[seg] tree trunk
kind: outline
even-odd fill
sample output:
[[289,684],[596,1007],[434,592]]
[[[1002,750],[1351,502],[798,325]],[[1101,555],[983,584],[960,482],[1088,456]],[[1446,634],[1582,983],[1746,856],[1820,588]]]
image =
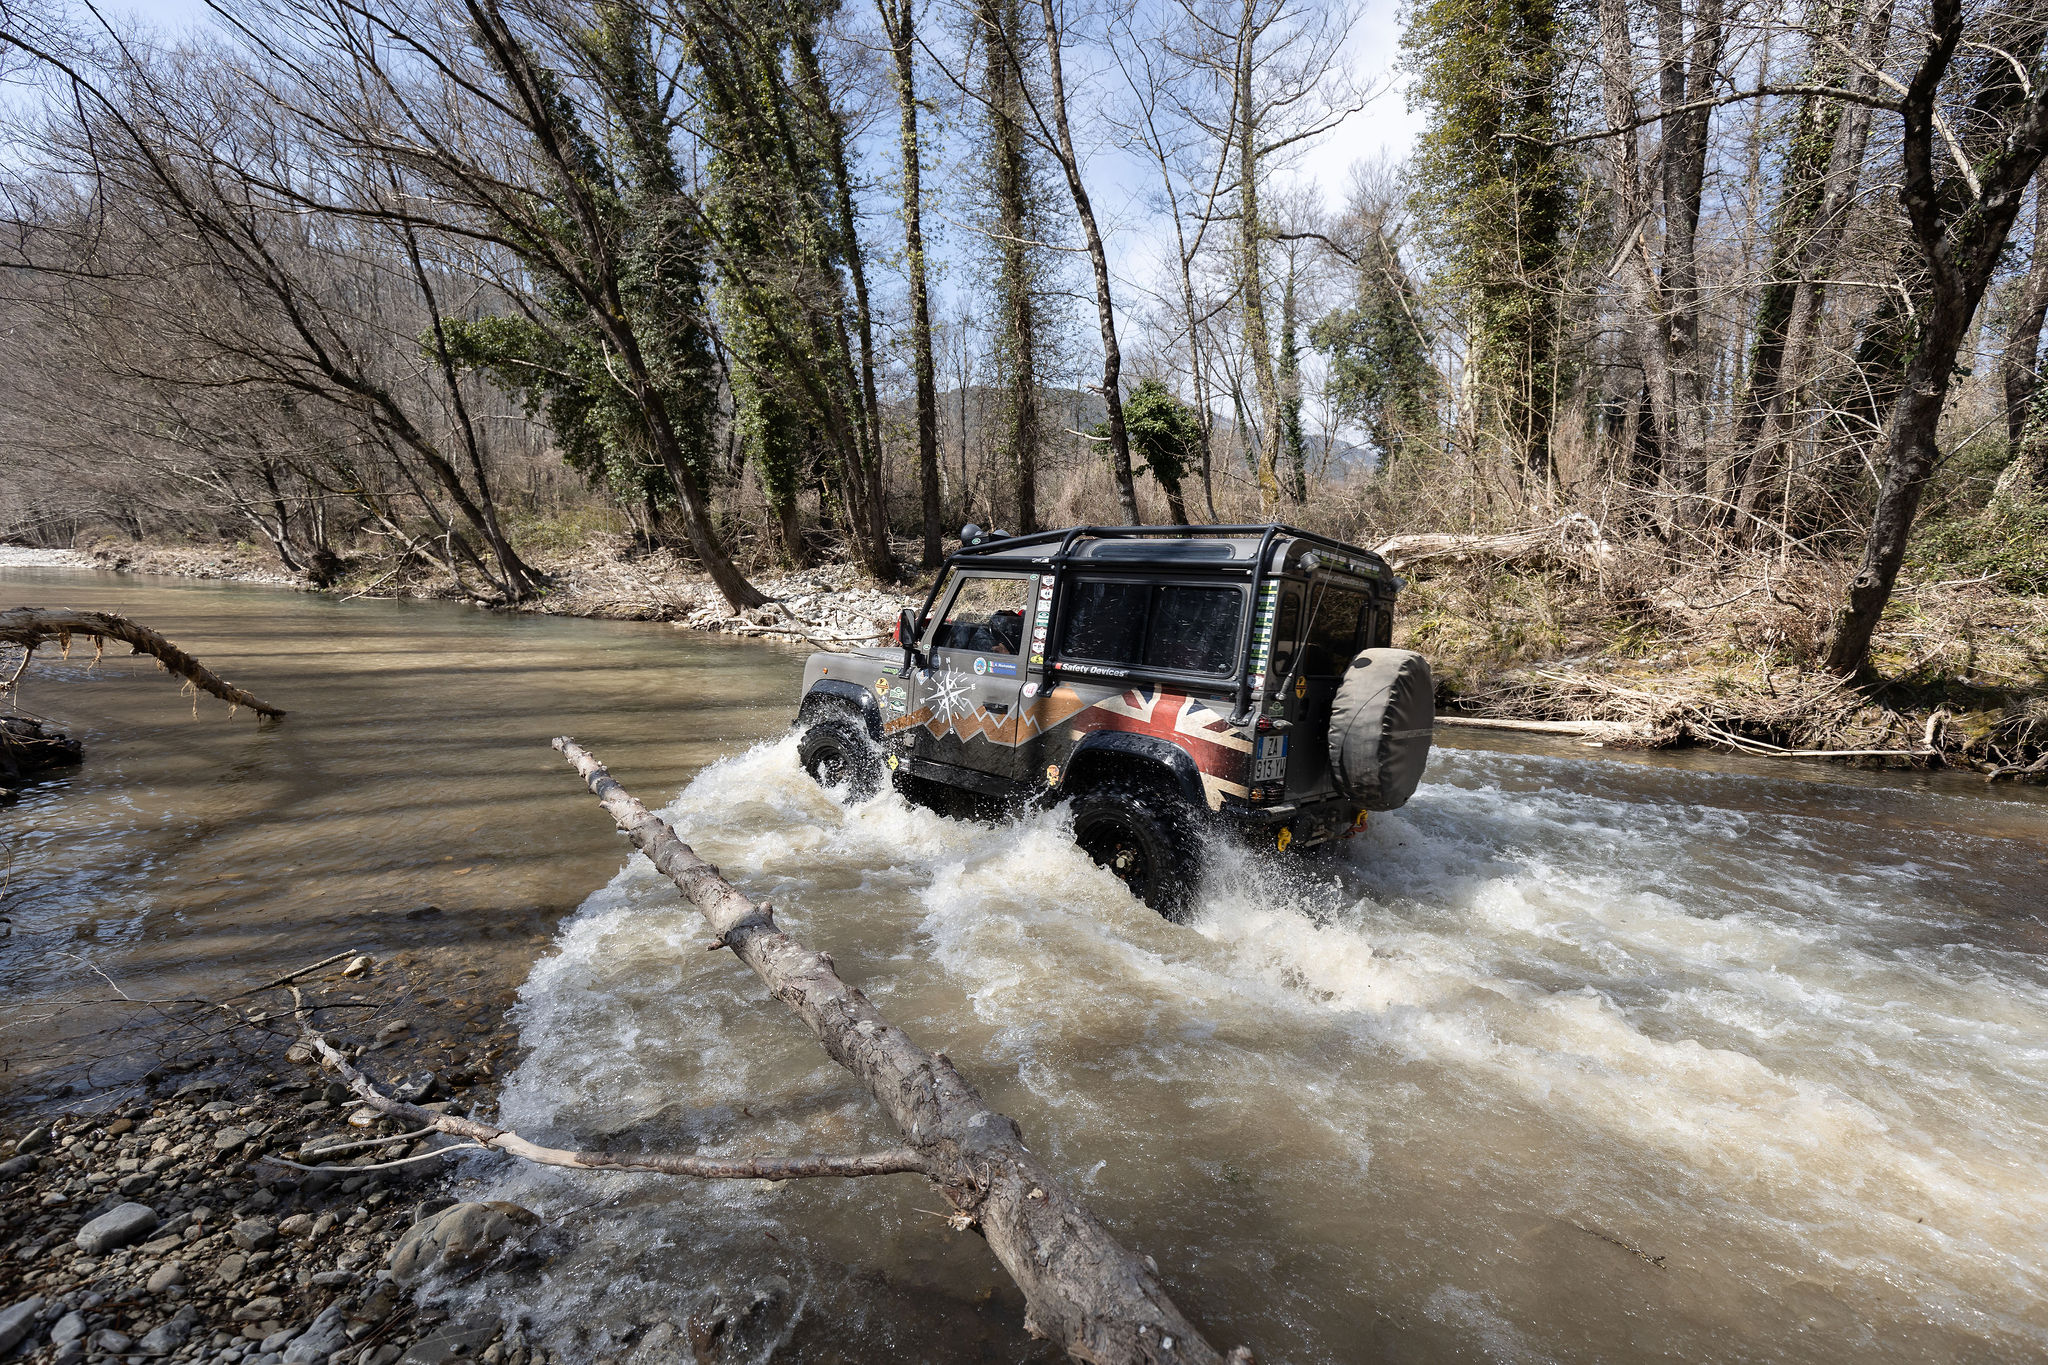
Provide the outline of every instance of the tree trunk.
[[997,210],[997,241],[1002,334],[998,340],[1008,393],[1004,443],[1014,476],[1017,534],[1037,530],[1036,457],[1041,436],[1037,386],[1038,341],[1033,262],[1030,256],[1031,216],[1026,202],[1029,174],[1020,115],[1022,72],[1016,58],[1017,0],[979,0],[977,18],[987,47],[985,104],[991,121],[990,151]]
[[1102,392],[1107,412],[1113,475],[1126,524],[1140,524],[1128,437],[1120,391],[1120,353],[1106,252],[1081,174],[1069,126],[1062,62],[1064,34],[1058,19],[1055,0],[1040,0],[1058,156],[1089,251],[1098,316],[1099,331],[1104,351]]
[[[1250,1353],[1240,1348],[1225,1358],[1174,1307],[1153,1268],[1123,1247],[1026,1145],[1015,1122],[991,1108],[944,1055],[927,1051],[886,1020],[863,993],[837,976],[833,961],[781,932],[768,907],[755,904],[695,855],[667,824],[630,796],[595,759],[566,738],[555,741],[620,828],[703,915],[714,935],[713,946],[730,949],[809,1030],[827,1054],[861,1081],[952,1208],[957,1226],[977,1228],[1026,1298],[1026,1330],[1059,1343],[1074,1359],[1095,1365],[1250,1364]],[[886,1152],[864,1159],[875,1173],[908,1167],[898,1152]],[[806,1174],[866,1174],[853,1169],[802,1171]]]
[[1265,231],[1260,220],[1258,130],[1255,120],[1257,92],[1253,85],[1254,27],[1254,0],[1244,0],[1242,24],[1237,34],[1233,76],[1238,142],[1238,236],[1236,268],[1238,293],[1245,343],[1261,410],[1262,427],[1254,465],[1264,517],[1276,516],[1281,496],[1278,461],[1282,425],[1278,385],[1264,305],[1261,248]]
[[[1799,280],[1781,359],[1754,446],[1744,455],[1735,519],[1749,540],[1758,542],[1767,528],[1760,509],[1763,495],[1780,463],[1788,458],[1785,449],[1797,397],[1809,381],[1808,360],[1826,295],[1826,282],[1849,223],[1857,195],[1874,111],[1867,104],[1852,104],[1842,114],[1826,177],[1824,194],[1792,274]],[[1865,27],[1861,47],[1865,65],[1878,67],[1889,43],[1894,6],[1893,0],[1879,0]],[[1860,73],[1851,82],[1852,88],[1868,93],[1876,84],[1874,77]]]
[[1933,0],[1927,52],[1901,100],[1903,184],[1900,194],[1929,278],[1911,358],[1886,434],[1885,473],[1862,562],[1836,618],[1825,664],[1833,671],[1853,675],[1868,666],[1870,642],[1895,583],[1922,494],[1937,459],[1936,436],[1959,353],[2018,214],[2025,190],[2048,153],[2048,83],[2034,83],[1995,152],[1978,162],[1975,201],[1951,210],[1933,168],[1934,119],[1940,84],[1962,39],[1962,0]]
[[2002,381],[2009,445],[2017,450],[2025,433],[2040,380],[2039,351],[2044,319],[2048,319],[2048,184],[2035,185],[2035,215],[2030,266],[2012,310],[2012,322],[2001,359]]
[[[1799,291],[1808,278],[1806,257],[1817,231],[1844,112],[1841,102],[1810,94],[1803,96],[1793,128],[1791,149],[1780,174],[1780,197],[1770,226],[1770,249],[1755,315],[1755,332],[1743,397],[1737,410],[1735,483],[1743,484],[1779,388],[1785,351]],[[1808,63],[1808,83],[1820,86],[1834,85],[1844,74],[1840,52],[1853,26],[1857,0],[1846,0],[1813,41]]]
[[876,0],[892,50],[899,111],[899,143],[903,172],[902,201],[906,243],[906,273],[910,291],[919,477],[923,542],[920,561],[923,568],[936,568],[942,560],[942,519],[937,427],[937,399],[922,220],[921,153],[915,85],[915,0]]

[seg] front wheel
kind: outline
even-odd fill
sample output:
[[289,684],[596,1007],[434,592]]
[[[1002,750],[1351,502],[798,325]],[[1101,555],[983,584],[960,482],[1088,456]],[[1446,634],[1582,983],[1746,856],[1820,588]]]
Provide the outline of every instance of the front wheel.
[[843,787],[849,799],[856,802],[868,800],[880,789],[883,772],[881,760],[863,725],[849,717],[831,714],[812,723],[800,739],[798,754],[801,765],[822,787]]
[[1075,843],[1098,864],[1111,870],[1140,900],[1171,921],[1185,922],[1200,868],[1200,848],[1194,824],[1183,801],[1152,786],[1110,781],[1087,791],[1071,800]]

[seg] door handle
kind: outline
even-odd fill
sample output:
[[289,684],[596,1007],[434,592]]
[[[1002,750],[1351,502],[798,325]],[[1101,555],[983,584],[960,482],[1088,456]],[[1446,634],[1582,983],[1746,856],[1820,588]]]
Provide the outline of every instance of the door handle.
[[988,712],[995,715],[1007,715],[1010,709],[1009,704],[1002,702],[990,702],[985,705],[984,709]]

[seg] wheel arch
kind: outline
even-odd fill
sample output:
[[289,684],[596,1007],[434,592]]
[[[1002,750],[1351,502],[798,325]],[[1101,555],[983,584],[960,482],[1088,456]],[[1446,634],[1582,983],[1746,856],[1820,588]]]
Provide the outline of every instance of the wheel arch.
[[830,712],[852,713],[861,719],[870,738],[879,741],[883,736],[879,705],[869,689],[842,679],[823,679],[814,684],[802,699],[797,719],[799,726],[814,723]]
[[1115,731],[1097,731],[1085,737],[1068,758],[1058,789],[1061,795],[1078,795],[1106,781],[1128,776],[1162,784],[1197,810],[1207,810],[1205,790],[1195,761],[1184,749],[1155,736]]

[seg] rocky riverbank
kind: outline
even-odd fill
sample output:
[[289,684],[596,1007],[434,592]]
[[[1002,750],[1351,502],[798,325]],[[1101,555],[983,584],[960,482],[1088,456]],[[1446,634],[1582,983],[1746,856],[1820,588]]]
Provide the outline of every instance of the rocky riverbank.
[[[496,1257],[513,1256],[533,1216],[513,1206],[461,1203],[433,1196],[436,1159],[393,1167],[394,1155],[423,1155],[433,1143],[403,1139],[385,1121],[365,1122],[340,1087],[315,1081],[275,1085],[254,1100],[227,1093],[219,1081],[196,1082],[155,1104],[132,1104],[105,1116],[66,1116],[34,1128],[0,1151],[0,1215],[6,1238],[0,1264],[0,1356],[45,1365],[178,1361],[233,1365],[434,1365],[463,1356],[495,1365],[546,1365],[548,1356],[491,1318],[456,1318],[415,1301],[415,1291],[433,1279],[469,1275]],[[300,1171],[273,1158],[341,1167]]]

